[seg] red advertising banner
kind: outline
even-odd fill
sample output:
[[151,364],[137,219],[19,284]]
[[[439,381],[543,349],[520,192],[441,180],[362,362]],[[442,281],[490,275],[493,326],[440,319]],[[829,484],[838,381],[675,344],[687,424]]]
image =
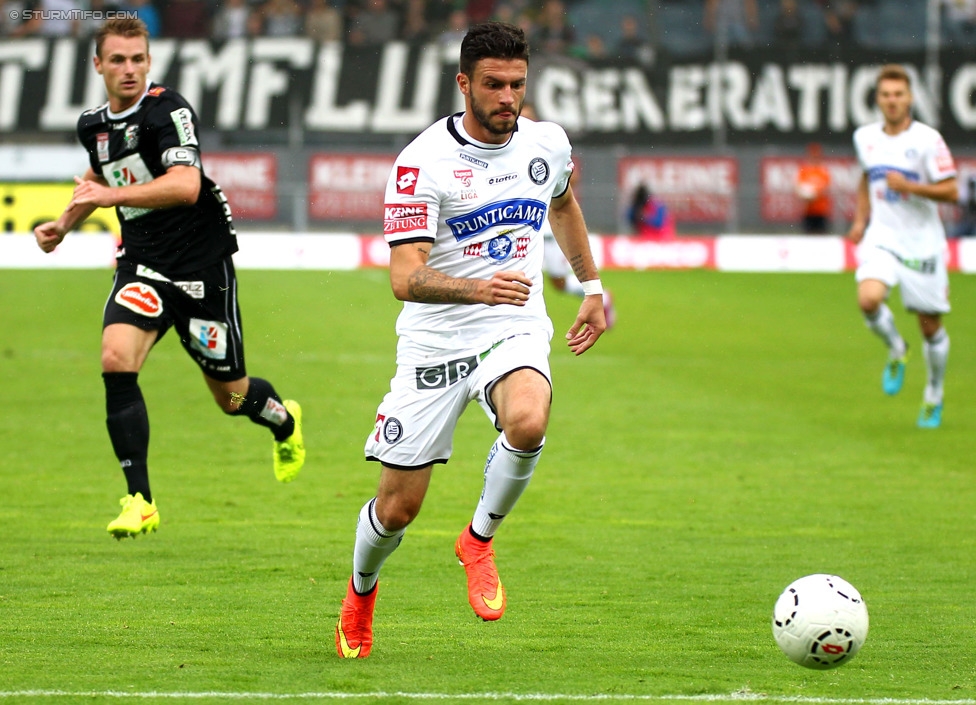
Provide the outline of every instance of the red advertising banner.
[[[801,166],[806,160],[802,157],[764,157],[760,163],[761,216],[766,222],[799,224],[803,213],[803,200],[797,195],[796,188],[797,174]],[[827,168],[830,175],[830,194],[833,202],[832,219],[849,221],[854,213],[857,190],[862,171],[854,158],[825,158],[821,161]]]
[[738,160],[728,157],[625,157],[618,160],[618,189],[627,205],[638,185],[644,184],[671,209],[680,230],[681,223],[702,223],[725,222],[733,218],[738,187]]
[[230,204],[232,214],[235,218],[245,220],[273,220],[277,214],[277,159],[275,153],[210,153],[203,156],[204,167],[206,175],[221,187]]
[[375,220],[378,224],[382,222],[385,187],[395,160],[395,155],[357,154],[331,154],[321,153],[312,155],[309,165],[309,217],[318,220]]

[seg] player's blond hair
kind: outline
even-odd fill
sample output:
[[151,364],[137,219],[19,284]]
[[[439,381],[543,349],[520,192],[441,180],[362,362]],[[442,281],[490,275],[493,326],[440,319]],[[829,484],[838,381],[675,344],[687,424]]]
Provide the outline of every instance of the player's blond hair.
[[142,37],[146,40],[147,50],[148,52],[149,34],[146,24],[142,20],[134,18],[114,18],[106,21],[95,34],[95,46],[96,56],[101,57],[101,52],[104,41],[109,36],[134,37]]
[[898,64],[888,64],[881,67],[876,80],[876,89],[883,80],[896,80],[905,82],[910,91],[912,87],[910,76],[904,67]]

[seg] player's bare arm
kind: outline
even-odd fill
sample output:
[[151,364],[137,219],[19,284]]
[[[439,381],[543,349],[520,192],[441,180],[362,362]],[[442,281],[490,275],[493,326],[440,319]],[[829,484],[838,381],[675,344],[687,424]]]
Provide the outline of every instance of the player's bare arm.
[[392,247],[390,269],[391,285],[396,299],[424,303],[448,303],[498,305],[503,304],[525,306],[532,283],[521,271],[498,271],[489,280],[452,277],[427,265],[430,249],[429,243],[409,243]]
[[[570,264],[581,283],[600,278],[589,245],[588,233],[583,215],[570,187],[562,196],[552,199],[550,206],[549,220],[556,240]],[[567,344],[576,355],[580,355],[591,347],[607,328],[602,294],[584,296],[576,319],[566,334]]]
[[924,184],[908,180],[902,173],[895,171],[889,171],[886,175],[887,187],[896,192],[919,196],[927,199],[955,204],[958,200],[958,186],[955,176],[932,184]]
[[95,207],[105,207],[124,206],[157,209],[193,205],[199,197],[201,181],[199,169],[194,166],[177,165],[169,168],[165,174],[147,183],[111,188],[103,181],[99,182],[76,178],[76,185],[71,205],[89,205]]
[[[52,252],[63,240],[66,235],[79,224],[83,222],[95,211],[98,206],[75,204],[71,201],[57,221],[48,221],[34,228],[34,233],[38,246],[46,253]],[[86,181],[106,183],[103,178],[95,174],[93,170],[89,168],[83,178],[75,177],[76,181]]]
[[855,211],[852,223],[847,234],[847,238],[855,244],[859,243],[863,238],[870,215],[870,204],[867,174],[863,173],[859,182],[856,197]]

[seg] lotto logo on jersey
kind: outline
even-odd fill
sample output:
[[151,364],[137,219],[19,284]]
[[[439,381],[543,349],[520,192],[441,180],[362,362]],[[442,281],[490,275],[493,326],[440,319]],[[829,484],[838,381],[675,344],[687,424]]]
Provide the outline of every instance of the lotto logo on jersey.
[[546,204],[536,199],[512,199],[491,203],[471,212],[447,219],[446,223],[457,241],[462,241],[499,226],[510,225],[529,225],[536,231],[541,231],[546,215]]
[[427,229],[427,204],[385,204],[384,211],[384,234],[392,234]]
[[140,315],[152,318],[158,317],[163,309],[162,300],[155,289],[150,285],[142,283],[134,282],[126,285],[120,289],[114,298],[116,303]]
[[416,186],[419,176],[420,168],[410,167],[401,167],[397,168],[396,188],[399,194],[410,195],[414,195]]
[[191,318],[189,324],[189,338],[191,347],[206,358],[222,360],[226,358],[227,344],[227,325],[221,322],[209,321]]

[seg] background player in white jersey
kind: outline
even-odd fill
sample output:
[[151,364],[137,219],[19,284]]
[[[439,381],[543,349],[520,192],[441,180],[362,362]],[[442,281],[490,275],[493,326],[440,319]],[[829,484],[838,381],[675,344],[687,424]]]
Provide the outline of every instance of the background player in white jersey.
[[910,77],[901,65],[888,65],[881,68],[876,85],[876,99],[884,121],[859,128],[854,135],[854,144],[863,173],[858,193],[855,216],[847,237],[859,244],[857,273],[858,301],[869,328],[885,341],[890,354],[882,376],[883,392],[894,395],[902,389],[908,346],[895,325],[893,314],[885,303],[892,287],[899,284],[905,309],[918,314],[928,378],[917,424],[926,429],[940,426],[943,407],[943,385],[949,349],[949,337],[942,324],[941,315],[949,312],[945,232],[937,210],[937,201],[953,203],[958,199],[954,160],[939,132],[911,118],[912,97]]
[[[543,225],[544,247],[543,270],[552,285],[558,291],[580,297],[585,296],[582,284],[572,271],[570,266],[553,233],[547,220]],[[608,330],[613,327],[616,317],[612,296],[609,290],[605,289],[603,294],[604,312]],[[523,106],[520,117],[535,121],[539,119],[533,105],[527,102]],[[574,171],[570,183],[575,188],[578,178],[578,171]]]
[[586,290],[576,319],[566,335],[568,346],[577,356],[591,347],[605,330],[601,283],[589,246],[586,225],[568,182],[572,171],[571,148],[564,131],[555,124],[518,119],[526,88],[528,48],[522,29],[499,22],[472,26],[462,42],[457,82],[465,101],[465,112],[439,120],[416,138],[397,158],[386,191],[384,233],[391,247],[390,277],[394,295],[405,302],[398,320],[397,372],[380,407],[365,450],[367,458],[383,464],[377,494],[362,507],[357,528],[352,573],[335,632],[338,656],[366,658],[372,647],[372,621],[379,570],[420,510],[435,464],[449,460],[456,423],[469,401],[477,400],[500,433],[487,455],[483,491],[472,520],[456,540],[455,551],[465,570],[470,604],[481,619],[494,621],[503,615],[507,599],[495,566],[492,537],[529,482],[543,449],[552,395],[548,357],[552,328],[542,296],[542,228],[548,213],[556,238]]

